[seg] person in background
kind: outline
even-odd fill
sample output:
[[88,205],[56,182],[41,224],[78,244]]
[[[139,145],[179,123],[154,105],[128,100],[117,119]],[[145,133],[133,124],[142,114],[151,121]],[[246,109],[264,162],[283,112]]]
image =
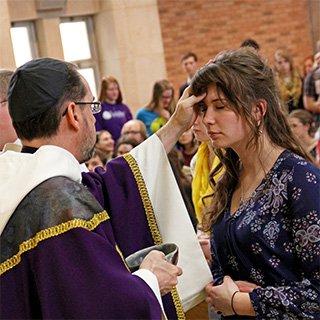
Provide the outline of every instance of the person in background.
[[245,39],[241,44],[240,47],[247,47],[252,48],[258,52],[260,51],[260,46],[254,39],[248,38],[249,39]]
[[104,153],[97,149],[94,149],[93,153],[90,159],[85,162],[85,164],[89,171],[92,172],[96,169],[94,168],[100,167],[105,168],[105,167],[107,160],[104,154]]
[[295,110],[289,114],[288,118],[289,124],[291,128],[297,139],[306,152],[312,157],[312,159],[316,160],[316,148],[318,139],[314,137],[315,131],[315,126],[313,117],[311,113],[306,110]]
[[309,73],[313,70],[314,62],[314,58],[312,55],[305,58],[302,65],[302,92],[299,101],[299,107],[300,109],[304,109],[304,105],[303,101],[305,82],[306,78],[308,74]]
[[307,75],[307,74],[313,70],[314,62],[314,58],[311,54],[310,56],[306,57],[303,62],[302,70],[302,74],[304,80]]
[[144,141],[147,137],[147,132],[145,124],[141,121],[136,119],[132,119],[125,123],[121,131],[121,137],[125,137],[129,139],[133,139],[139,144]]
[[113,156],[115,143],[113,138],[112,137],[111,133],[106,130],[103,130],[96,133],[96,141],[95,148],[100,151],[103,155],[104,159],[106,162],[110,160]]
[[302,92],[302,81],[298,71],[294,66],[293,59],[291,55],[287,50],[283,49],[277,49],[274,56],[275,60],[275,65],[276,79],[279,87],[281,102],[286,111],[290,113],[292,111],[299,108],[299,102]]
[[214,310],[222,314],[222,318],[239,319],[316,319],[319,314],[319,300],[320,238],[318,232],[320,213],[320,170],[313,165],[310,157],[300,146],[292,133],[284,113],[279,106],[279,99],[273,71],[254,50],[242,48],[220,53],[208,64],[199,70],[192,80],[190,93],[196,96],[206,94],[203,100],[195,105],[199,108],[211,142],[221,162],[214,170],[213,174],[223,166],[225,171],[216,184],[211,205],[203,219],[204,230],[211,231],[211,242],[213,283],[206,286],[207,301]]
[[190,168],[190,164],[191,160],[196,153],[198,149],[198,144],[196,139],[191,128],[190,129],[183,133],[179,139],[178,142],[178,148],[182,153],[184,161],[184,165]]
[[187,75],[187,81],[179,87],[179,97],[181,97],[185,89],[189,86],[191,79],[194,75],[196,72],[198,68],[197,64],[198,60],[198,58],[196,54],[192,52],[187,52],[189,53],[184,54],[181,59],[181,64],[184,71]]
[[14,143],[17,138],[16,133],[12,125],[12,121],[9,114],[8,107],[7,91],[9,86],[10,80],[14,72],[10,70],[0,69],[0,153],[4,148],[7,143]]
[[112,76],[108,76],[103,78],[101,82],[101,86],[99,98],[102,106],[101,112],[95,115],[96,121],[95,128],[96,126],[96,131],[106,130],[110,132],[114,141],[117,141],[120,136],[121,130],[124,124],[128,121],[132,119],[132,115],[130,110],[128,106],[123,103],[122,95],[118,81]]
[[320,48],[316,54],[315,54],[314,58],[316,66],[315,69],[310,72],[306,77],[304,84],[304,92],[303,101],[305,109],[309,111],[313,114],[316,123],[316,127],[320,127]]
[[136,118],[144,123],[147,129],[148,137],[160,129],[169,119],[175,108],[174,89],[172,85],[169,81],[164,79],[156,82],[153,87],[152,98],[146,107],[140,109],[137,113]]
[[129,152],[135,147],[139,144],[136,140],[132,139],[129,138],[125,136],[121,136],[118,141],[115,148],[114,153],[114,157],[122,156],[123,155]]

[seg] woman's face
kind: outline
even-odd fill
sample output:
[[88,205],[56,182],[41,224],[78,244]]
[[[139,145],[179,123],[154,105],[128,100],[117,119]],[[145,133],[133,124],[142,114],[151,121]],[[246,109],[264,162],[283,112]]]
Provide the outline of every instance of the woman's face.
[[194,138],[193,134],[192,129],[190,129],[186,131],[180,136],[179,140],[178,140],[181,145],[186,145],[192,143],[192,142]]
[[250,136],[250,129],[246,121],[233,111],[222,94],[221,93],[219,98],[215,85],[208,86],[207,94],[203,101],[204,102],[203,113],[203,120],[207,130],[208,135],[213,146],[217,148],[225,148],[229,147],[234,149],[236,151],[239,149],[245,149]]
[[313,61],[310,59],[309,59],[304,62],[304,66],[305,74],[307,74],[312,70],[313,66]]
[[121,144],[118,148],[116,157],[121,156],[129,152],[133,149],[133,146],[130,144],[125,143]]
[[114,148],[114,141],[110,133],[108,132],[104,132],[102,133],[101,133],[99,141],[96,145],[99,149],[103,150],[103,151],[108,153],[113,152]]
[[92,172],[93,172],[96,167],[104,167],[103,163],[98,155],[95,156],[89,159],[86,163],[86,165],[89,171]]
[[209,140],[209,136],[207,134],[207,130],[203,121],[203,117],[202,114],[198,114],[196,119],[193,125],[192,129],[195,136],[196,140],[200,142],[204,142]]
[[275,60],[276,66],[277,69],[279,73],[287,74],[290,73],[290,62],[284,58],[280,56],[276,56]]
[[287,120],[289,120],[289,124],[291,128],[292,131],[298,140],[305,137],[307,134],[308,136],[309,125],[304,125],[298,118],[294,117],[291,117]]
[[170,89],[163,91],[162,95],[160,99],[161,104],[164,109],[168,109],[170,105],[171,101],[173,97],[173,93],[171,89]]
[[109,83],[107,88],[106,91],[106,95],[108,100],[115,103],[119,96],[119,89],[117,84],[113,82],[112,82],[110,83]]

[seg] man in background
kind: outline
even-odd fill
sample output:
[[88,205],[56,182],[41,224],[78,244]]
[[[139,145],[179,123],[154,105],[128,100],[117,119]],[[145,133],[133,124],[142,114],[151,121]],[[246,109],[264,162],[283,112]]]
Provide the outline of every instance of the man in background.
[[184,91],[189,85],[192,78],[196,72],[198,68],[197,63],[198,59],[196,54],[192,52],[187,52],[189,53],[184,54],[181,59],[181,64],[183,69],[187,75],[188,76],[187,80],[184,84],[180,86],[179,91],[179,97],[181,97]]
[[141,121],[137,119],[132,119],[125,123],[122,128],[121,133],[121,137],[126,137],[127,139],[131,139],[135,140],[138,144],[142,143],[143,141],[147,139],[147,132],[145,124]]

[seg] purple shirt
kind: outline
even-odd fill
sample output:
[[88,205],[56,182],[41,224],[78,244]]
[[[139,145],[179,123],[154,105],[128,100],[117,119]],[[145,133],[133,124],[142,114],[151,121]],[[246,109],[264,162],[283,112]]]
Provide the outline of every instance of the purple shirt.
[[96,126],[96,131],[106,130],[110,132],[114,140],[116,141],[119,139],[122,127],[128,121],[132,119],[132,115],[130,109],[126,105],[121,103],[117,104],[110,104],[106,102],[102,102],[102,108],[100,113],[94,114],[96,121],[95,128]]

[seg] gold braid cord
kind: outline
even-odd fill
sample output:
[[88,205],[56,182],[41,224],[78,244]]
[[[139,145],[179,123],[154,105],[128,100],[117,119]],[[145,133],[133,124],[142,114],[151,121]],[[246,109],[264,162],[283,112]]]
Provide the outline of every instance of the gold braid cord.
[[99,224],[109,219],[109,215],[106,211],[102,211],[102,212],[95,214],[90,220],[76,219],[71,220],[49,228],[40,231],[36,233],[34,237],[30,239],[25,241],[19,245],[19,249],[18,253],[13,256],[0,264],[0,275],[17,265],[18,265],[21,260],[21,255],[26,252],[30,250],[35,248],[40,242],[55,236],[57,236],[75,228],[82,228],[86,229],[90,231],[94,230]]
[[[126,154],[123,156],[130,168],[136,181],[138,188],[143,204],[147,219],[148,223],[153,239],[154,243],[157,245],[162,244],[163,242],[156,220],[154,212],[150,198],[144,180],[137,163],[133,156],[130,154]],[[181,320],[186,319],[185,314],[183,310],[182,304],[176,288],[174,288],[171,292],[172,297],[175,307],[178,319]]]

